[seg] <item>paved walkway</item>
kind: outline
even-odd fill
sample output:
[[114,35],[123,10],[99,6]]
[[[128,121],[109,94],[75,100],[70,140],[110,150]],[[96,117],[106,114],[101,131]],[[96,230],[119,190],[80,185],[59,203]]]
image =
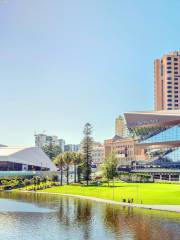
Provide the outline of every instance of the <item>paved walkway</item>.
[[180,205],[153,205],[139,204],[129,203],[119,202],[111,200],[109,200],[93,197],[85,196],[70,194],[61,194],[65,196],[76,197],[83,199],[91,200],[100,202],[105,203],[114,204],[124,206],[140,208],[149,209],[165,211],[169,211],[178,212],[180,213]]
[[[65,196],[74,197],[87,200],[91,200],[104,203],[119,205],[123,206],[139,208],[154,210],[168,211],[172,212],[176,212],[180,213],[180,205],[153,205],[141,204],[129,203],[119,202],[111,200],[103,199],[94,197],[86,196],[71,194],[56,193],[42,192],[37,192],[35,193],[42,194],[52,194]],[[28,192],[30,191],[26,191],[24,192]]]

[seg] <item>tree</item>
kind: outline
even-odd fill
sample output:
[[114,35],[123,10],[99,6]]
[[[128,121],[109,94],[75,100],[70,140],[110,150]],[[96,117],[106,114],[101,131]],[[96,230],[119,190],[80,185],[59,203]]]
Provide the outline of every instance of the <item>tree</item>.
[[30,180],[29,179],[25,179],[24,182],[25,187],[26,185],[26,189],[27,191],[27,186],[30,185]]
[[34,185],[34,191],[36,191],[37,180],[35,175],[34,177],[33,175],[32,182]]
[[67,186],[69,183],[69,167],[72,162],[72,160],[73,156],[71,152],[65,152],[64,155],[63,155],[66,168],[66,174],[67,182]]
[[83,166],[84,178],[86,181],[88,186],[91,174],[91,170],[92,154],[93,140],[91,136],[92,132],[92,127],[90,123],[86,123],[84,127],[84,128],[83,132],[84,136],[82,143],[83,157],[84,162]]
[[82,163],[83,157],[81,153],[74,152],[73,155],[72,162],[73,160],[74,168],[74,183],[78,182],[77,181],[77,167],[80,166],[78,165]]
[[114,177],[115,177],[118,175],[117,171],[117,167],[118,161],[114,154],[110,154],[105,160],[105,163],[103,165],[103,173],[104,177],[108,180],[108,187],[109,185],[109,181],[114,179]]
[[62,152],[61,147],[56,145],[48,144],[50,145],[44,145],[46,146],[42,147],[42,150],[47,154],[45,155],[49,155],[47,156],[52,160]]
[[64,156],[62,153],[58,155],[54,160],[55,165],[59,168],[61,176],[60,177],[61,186],[62,186],[63,178],[63,169],[65,166]]
[[43,178],[42,176],[42,179],[43,187],[46,188],[47,179],[48,178],[44,176]]
[[58,174],[54,173],[51,178],[52,182],[58,182]]

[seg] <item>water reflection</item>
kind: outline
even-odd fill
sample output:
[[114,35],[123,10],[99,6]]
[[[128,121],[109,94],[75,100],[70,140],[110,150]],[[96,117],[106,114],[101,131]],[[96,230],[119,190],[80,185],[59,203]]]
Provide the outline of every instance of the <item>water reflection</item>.
[[[73,198],[52,195],[24,193],[0,192],[0,198],[2,199],[4,206],[11,201],[11,203],[16,209],[16,203],[21,204],[28,203],[28,209],[23,208],[23,212],[17,212],[17,211],[5,213],[2,211],[3,207],[1,205],[0,218],[0,237],[3,236],[3,240],[9,239],[20,240],[18,239],[35,240],[50,240],[63,239],[74,240],[78,239],[87,240],[102,240],[121,239],[152,240],[162,239],[171,240],[180,240],[180,215],[172,213],[152,211],[148,210],[141,210],[125,207],[114,206],[109,204],[105,204]],[[42,212],[38,212],[29,211],[30,206],[34,207],[41,208]],[[48,208],[54,211],[47,211]],[[34,234],[32,237],[32,231]]]
[[180,222],[179,215],[177,214],[153,211],[151,210],[137,210],[129,207],[125,207],[119,208],[115,206],[107,206],[106,204],[104,212],[104,222],[107,228],[111,229],[112,232],[116,233],[116,236],[119,236],[121,240],[124,237],[128,239],[148,240],[167,239],[180,239],[180,232],[179,228],[180,226]]

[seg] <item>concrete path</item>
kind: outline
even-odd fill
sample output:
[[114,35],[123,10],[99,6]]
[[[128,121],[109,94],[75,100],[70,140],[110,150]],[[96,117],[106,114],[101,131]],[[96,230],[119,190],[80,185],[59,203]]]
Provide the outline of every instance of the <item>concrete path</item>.
[[[167,211],[180,213],[180,205],[155,205],[141,204],[129,203],[119,202],[111,200],[103,199],[94,197],[86,196],[71,194],[56,193],[42,192],[37,192],[35,193],[42,194],[50,194],[66,196],[80,198],[80,199],[89,200],[95,201],[108,204],[113,204],[123,206],[139,208],[154,210]],[[26,192],[31,192],[29,191],[23,191]]]
[[129,203],[119,202],[111,200],[109,200],[93,197],[85,196],[70,194],[60,194],[65,196],[76,197],[82,199],[97,201],[99,202],[112,204],[124,206],[140,208],[155,210],[168,211],[179,212],[180,214],[180,205],[153,205],[139,204]]

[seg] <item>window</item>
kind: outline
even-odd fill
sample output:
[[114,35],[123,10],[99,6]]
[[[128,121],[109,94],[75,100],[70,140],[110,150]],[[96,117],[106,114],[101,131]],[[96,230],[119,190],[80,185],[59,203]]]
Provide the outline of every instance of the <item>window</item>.
[[167,82],[167,84],[172,84],[172,82]]
[[174,67],[174,70],[178,70],[178,67]]
[[173,92],[176,94],[178,94],[178,91]]
[[175,76],[174,80],[178,80],[177,76],[176,78]]
[[169,103],[166,105],[171,106],[173,105]]
[[167,93],[172,93],[172,91],[170,90],[168,90]]
[[167,65],[171,65],[171,62],[167,62]]
[[176,62],[175,61],[174,66],[177,66],[179,64]]
[[174,58],[174,61],[178,61],[178,58]]
[[174,89],[178,89],[178,87],[174,87]]
[[178,102],[177,98],[175,101],[176,102]]
[[168,102],[172,102],[172,99],[168,99]]
[[171,60],[171,57],[167,57],[167,60]]
[[176,72],[175,70],[174,74],[178,74],[177,70]]
[[178,107],[178,104],[175,104],[175,107]]
[[178,82],[173,83],[176,85],[178,85]]
[[167,80],[171,80],[171,77],[167,77]]
[[167,97],[171,98],[173,96],[171,95],[167,95]]
[[173,96],[176,98],[178,98],[178,95]]
[[168,110],[172,110],[172,108],[167,108]]
[[167,86],[168,89],[171,89],[173,87],[171,86]]
[[167,74],[170,74],[171,72],[172,71],[167,71]]
[[169,66],[166,68],[171,70],[171,66]]

